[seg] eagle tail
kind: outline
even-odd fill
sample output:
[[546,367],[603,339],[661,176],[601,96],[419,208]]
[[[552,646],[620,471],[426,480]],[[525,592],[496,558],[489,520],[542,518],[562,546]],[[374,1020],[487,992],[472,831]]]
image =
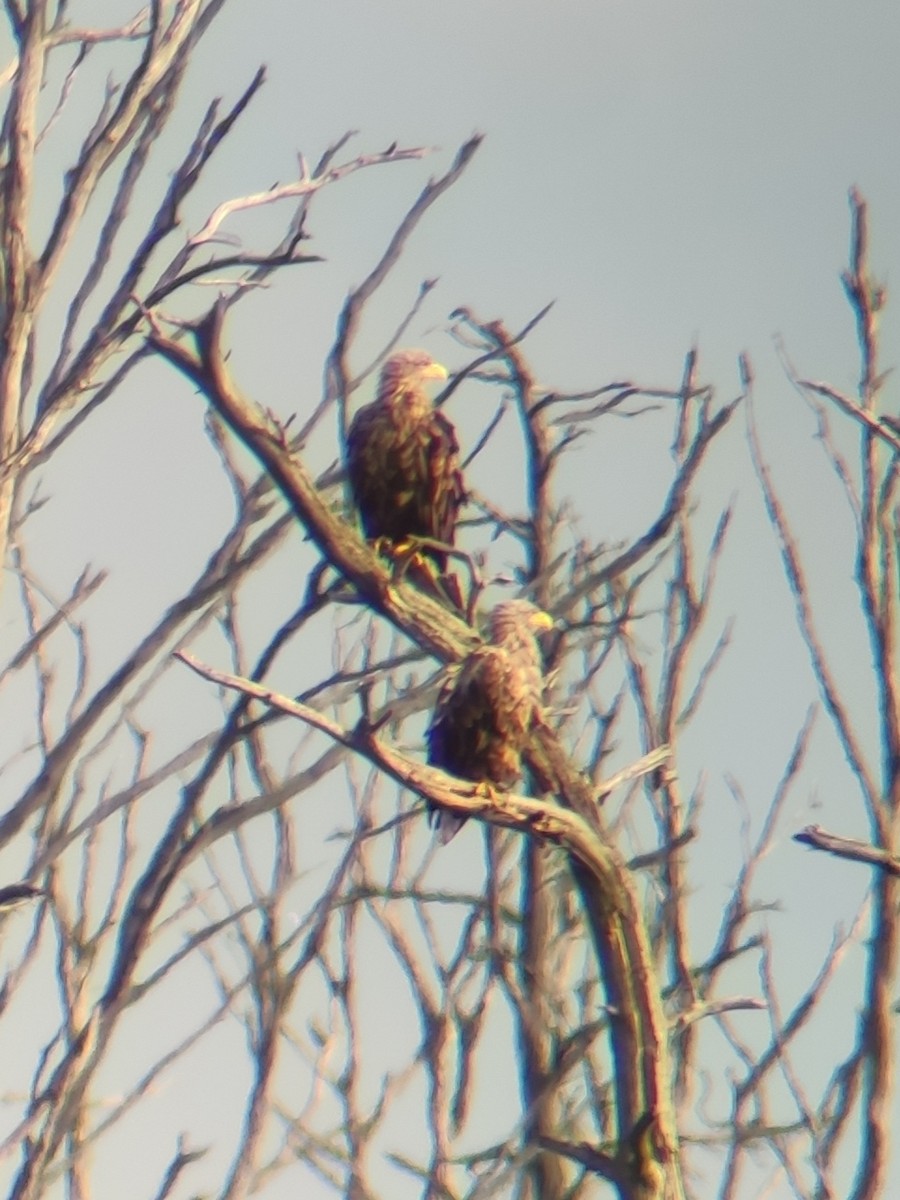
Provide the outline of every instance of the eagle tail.
[[431,822],[439,846],[446,846],[466,823],[467,817],[458,816],[448,811],[434,809],[431,815]]

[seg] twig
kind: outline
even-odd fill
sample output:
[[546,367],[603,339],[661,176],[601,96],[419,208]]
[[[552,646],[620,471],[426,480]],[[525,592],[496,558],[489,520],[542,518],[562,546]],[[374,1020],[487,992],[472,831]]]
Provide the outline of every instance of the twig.
[[361,155],[347,163],[329,169],[319,176],[311,176],[301,158],[301,178],[293,183],[276,186],[266,191],[232,199],[221,204],[214,210],[201,230],[190,239],[190,245],[197,246],[214,239],[221,224],[230,216],[237,212],[287,199],[308,195],[361,169],[387,163],[419,159],[431,152],[428,147],[414,147],[406,149],[393,148],[381,153]]
[[794,841],[847,860],[865,863],[891,875],[900,876],[900,858],[868,843],[834,834],[828,832],[818,825],[812,823],[793,835]]

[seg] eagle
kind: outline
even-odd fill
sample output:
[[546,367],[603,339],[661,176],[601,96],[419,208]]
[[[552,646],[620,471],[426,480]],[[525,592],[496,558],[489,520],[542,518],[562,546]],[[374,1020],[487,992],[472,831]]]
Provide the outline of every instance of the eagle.
[[[542,709],[543,665],[537,634],[554,626],[553,618],[525,599],[501,602],[491,612],[488,624],[488,641],[473,651],[441,690],[427,734],[428,763],[458,777],[507,789],[516,784],[522,775],[522,756]],[[448,843],[467,818],[429,806],[429,811],[441,845]]]
[[375,401],[359,410],[349,428],[347,443],[347,469],[350,486],[366,538],[391,551],[414,549],[418,538],[425,543],[412,559],[412,577],[419,583],[448,597],[459,607],[459,586],[455,576],[446,576],[447,554],[428,542],[454,545],[457,516],[465,498],[456,430],[446,416],[436,408],[426,389],[428,382],[447,379],[447,370],[423,350],[403,350],[388,357],[381,372]]

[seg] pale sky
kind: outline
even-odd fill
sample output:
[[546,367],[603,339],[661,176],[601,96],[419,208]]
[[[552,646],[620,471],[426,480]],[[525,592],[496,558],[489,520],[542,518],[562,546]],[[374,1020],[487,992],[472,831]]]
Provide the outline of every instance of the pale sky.
[[[548,388],[582,390],[616,379],[676,388],[687,349],[698,344],[701,375],[725,401],[738,392],[737,356],[746,351],[757,370],[756,402],[763,440],[806,547],[842,678],[861,706],[869,703],[868,652],[852,607],[849,522],[815,444],[815,422],[778,363],[777,338],[799,371],[852,392],[857,373],[854,324],[839,284],[849,245],[848,188],[858,186],[869,202],[873,267],[889,287],[900,278],[899,9],[883,0],[854,5],[831,0],[632,2],[505,0],[233,0],[198,53],[179,118],[163,146],[173,161],[212,95],[234,101],[263,61],[269,80],[186,208],[194,233],[219,202],[295,178],[298,152],[312,162],[347,129],[360,130],[344,155],[380,151],[393,142],[437,148],[427,161],[362,171],[322,194],[312,212],[310,249],[328,262],[300,268],[236,308],[231,321],[234,370],[247,392],[284,417],[311,409],[320,396],[322,367],[346,289],[363,279],[428,176],[445,170],[458,146],[476,129],[486,140],[463,178],[426,218],[364,328],[359,353],[377,350],[410,304],[422,279],[441,279],[410,335],[453,368],[466,357],[449,335],[449,314],[460,305],[519,327],[552,299],[556,306],[525,346],[537,376]],[[230,519],[232,501],[202,433],[203,405],[166,366],[154,362],[135,375],[124,398],[92,421],[90,438],[72,440],[54,477],[41,568],[63,590],[87,560],[113,572],[95,607],[109,647],[96,668],[100,677],[198,571],[213,536]],[[706,773],[707,803],[697,878],[707,878],[708,898],[696,915],[699,943],[715,928],[739,862],[738,817],[723,781],[726,771],[738,778],[755,822],[760,821],[815,689],[798,640],[771,533],[765,526],[739,419],[704,476],[711,508],[733,496],[737,515],[716,609],[721,621],[736,614],[735,645],[679,763],[688,789]],[[851,921],[868,879],[860,870],[805,853],[790,842],[790,831],[814,820],[847,835],[865,836],[865,821],[823,717],[814,761],[764,879],[782,900],[786,997],[802,987],[827,949],[834,923]],[[579,507],[610,542],[642,532],[669,481],[641,472],[640,430],[626,455],[594,434],[567,466],[565,481]],[[72,23],[103,24],[133,10],[128,2],[72,4]],[[248,247],[283,218],[276,208],[228,223]],[[900,345],[900,310],[895,304],[883,318],[884,367],[895,364]],[[447,851],[450,872],[481,852],[471,829]],[[109,1163],[96,1200],[121,1194],[123,1164]],[[458,401],[452,415],[475,437],[482,418]],[[96,79],[114,69],[118,50],[96,51]],[[115,450],[124,434],[143,448],[136,463]],[[285,613],[296,603],[296,580],[283,579]],[[896,381],[885,392],[900,411]],[[278,589],[259,601],[279,607]],[[65,125],[56,136],[65,162]]]

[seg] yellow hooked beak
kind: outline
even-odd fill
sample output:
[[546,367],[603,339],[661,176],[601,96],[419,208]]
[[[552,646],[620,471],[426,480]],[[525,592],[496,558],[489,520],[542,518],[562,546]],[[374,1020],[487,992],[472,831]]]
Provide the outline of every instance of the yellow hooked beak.
[[537,631],[546,631],[554,628],[556,624],[554,618],[547,613],[539,610],[532,615],[529,622],[532,628]]
[[422,380],[432,380],[445,381],[448,377],[447,369],[441,364],[434,361],[421,369],[420,376]]

